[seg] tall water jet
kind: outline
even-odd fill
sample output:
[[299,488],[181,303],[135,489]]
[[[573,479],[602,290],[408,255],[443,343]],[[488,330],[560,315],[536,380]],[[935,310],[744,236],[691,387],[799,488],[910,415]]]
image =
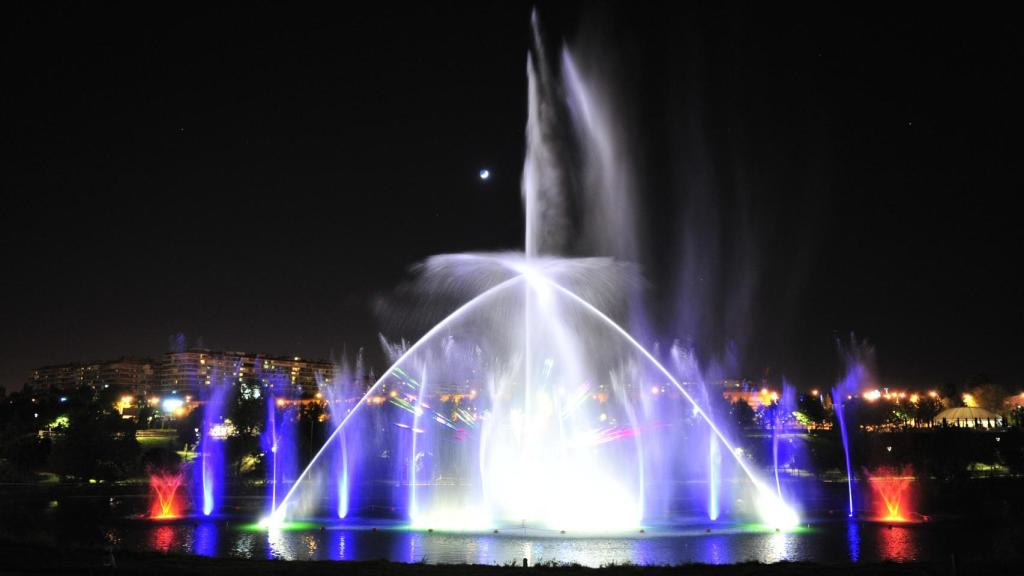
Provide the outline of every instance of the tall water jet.
[[781,462],[785,463],[792,459],[795,449],[792,445],[792,438],[786,444],[780,444],[783,437],[787,436],[787,429],[793,421],[797,405],[795,387],[783,378],[781,393],[772,404],[771,409],[772,416],[771,421],[773,469],[776,491],[780,498],[784,498],[780,477]]
[[855,512],[854,508],[853,491],[853,478],[850,453],[849,438],[846,422],[845,410],[846,398],[843,394],[842,388],[837,386],[832,389],[832,395],[835,415],[838,425],[843,448],[846,473],[848,497],[848,517],[852,518]]
[[832,397],[835,416],[838,423],[844,454],[846,470],[848,498],[848,517],[853,518],[855,514],[854,493],[853,487],[854,481],[848,423],[849,415],[847,409],[850,401],[859,396],[863,387],[869,382],[871,377],[869,367],[873,358],[873,349],[866,343],[861,343],[851,336],[851,341],[847,346],[841,342],[837,342],[840,353],[846,364],[846,372],[842,379],[832,388]]
[[224,412],[224,404],[231,388],[230,382],[218,374],[213,374],[208,382],[200,387],[202,418],[199,436],[198,455],[198,467],[194,467],[194,479],[200,490],[198,500],[201,504],[201,511],[204,516],[211,516],[220,508],[224,490]]
[[350,513],[350,498],[349,439],[344,430],[339,430],[341,424],[346,416],[362,395],[362,384],[366,378],[363,373],[362,352],[357,353],[354,368],[349,365],[346,357],[338,368],[333,379],[319,382],[320,393],[325,403],[326,414],[330,423],[328,437],[336,431],[341,435],[331,454],[328,469],[332,471],[325,482],[329,487],[327,493],[333,497],[333,502],[328,503],[338,519],[345,519]]
[[708,475],[708,516],[710,520],[714,521],[718,519],[720,513],[719,506],[719,495],[721,487],[721,456],[718,438],[709,435],[708,442],[709,446]]
[[296,409],[293,401],[295,394],[287,379],[287,375],[283,376],[270,372],[265,404],[266,416],[261,442],[264,453],[267,483],[266,494],[268,511],[272,516],[287,493],[290,483],[294,480],[297,466],[295,429],[296,425]]

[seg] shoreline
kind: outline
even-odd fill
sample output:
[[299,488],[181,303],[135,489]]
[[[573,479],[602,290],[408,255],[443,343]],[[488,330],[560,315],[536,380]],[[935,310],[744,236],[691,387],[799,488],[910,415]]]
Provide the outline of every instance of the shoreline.
[[593,568],[567,563],[546,563],[525,568],[519,565],[401,563],[384,560],[366,561],[320,561],[225,558],[216,558],[170,553],[142,552],[107,548],[57,547],[0,540],[0,572],[7,574],[113,574],[157,576],[197,573],[212,576],[245,573],[249,576],[260,576],[264,574],[313,576],[331,574],[390,576],[493,576],[530,573],[551,576],[566,574],[603,576],[622,575],[674,575],[771,576],[777,575],[824,576],[877,574],[892,576],[946,576],[1024,574],[1024,561],[985,561],[950,559],[945,562],[893,562],[849,563],[781,562],[768,564],[755,562],[716,565],[702,564],[684,564],[667,566],[622,564]]

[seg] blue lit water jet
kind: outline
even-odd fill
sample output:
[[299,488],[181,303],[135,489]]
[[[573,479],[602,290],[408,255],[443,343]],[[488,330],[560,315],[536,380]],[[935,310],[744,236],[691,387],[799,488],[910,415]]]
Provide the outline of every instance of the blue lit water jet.
[[846,471],[848,495],[848,517],[852,518],[854,514],[853,489],[853,479],[848,434],[846,425],[845,408],[845,400],[838,387],[832,390],[833,399],[838,399],[834,406],[835,413],[839,426],[843,449]]
[[266,509],[272,517],[280,505],[286,492],[283,488],[293,481],[297,467],[296,418],[296,412],[293,400],[294,393],[288,381],[288,375],[269,374],[270,382],[267,389],[266,417],[261,441],[265,456],[270,462],[266,462],[267,496]]
[[719,505],[721,456],[717,438],[713,437],[709,437],[708,441],[709,447],[708,476],[708,516],[710,520],[714,521],[718,519],[720,512]]
[[227,375],[214,371],[209,377],[209,381],[199,386],[202,416],[198,433],[197,462],[193,464],[194,469],[193,480],[198,488],[197,500],[201,505],[201,514],[208,517],[219,511],[224,492],[224,444],[225,428],[223,423],[225,402],[231,391],[231,381]]
[[211,391],[204,407],[202,438],[202,463],[203,515],[208,516],[215,512],[223,493],[224,464],[223,451],[223,443],[221,439],[214,438],[211,433],[215,426],[222,424],[224,401],[228,388],[222,385],[216,385]]
[[[341,364],[332,380],[318,382],[321,398],[323,399],[329,424],[325,441],[338,429],[352,406],[363,393],[361,387],[365,377],[363,371],[362,352],[357,353],[354,368],[350,367],[346,358]],[[334,479],[333,486],[334,501],[332,507],[338,519],[346,519],[350,510],[351,486],[350,482],[351,478],[349,467],[349,440],[345,432],[341,431],[339,440],[334,443],[334,449],[329,456],[332,460],[328,468],[333,472],[328,475]]]
[[838,343],[839,350],[846,363],[846,372],[842,379],[832,389],[833,406],[838,423],[843,447],[847,478],[848,498],[848,517],[853,518],[855,514],[854,492],[853,487],[855,480],[853,473],[851,450],[849,439],[850,427],[848,423],[850,415],[847,411],[848,401],[859,395],[862,388],[869,384],[872,377],[870,369],[873,358],[873,349],[865,342],[858,342],[853,337],[848,345]]

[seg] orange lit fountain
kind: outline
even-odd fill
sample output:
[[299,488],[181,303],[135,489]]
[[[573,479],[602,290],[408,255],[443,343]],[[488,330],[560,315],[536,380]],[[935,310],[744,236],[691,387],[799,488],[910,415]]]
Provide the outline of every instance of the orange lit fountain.
[[172,519],[181,518],[183,511],[183,506],[178,492],[183,480],[182,472],[169,473],[163,472],[161,473],[151,473],[150,478],[150,486],[151,498],[150,517],[154,519]]
[[876,519],[887,522],[898,522],[902,523],[915,521],[910,510],[912,503],[912,486],[915,478],[910,467],[905,467],[900,472],[887,468],[879,468],[872,474],[868,474],[869,485],[872,489]]

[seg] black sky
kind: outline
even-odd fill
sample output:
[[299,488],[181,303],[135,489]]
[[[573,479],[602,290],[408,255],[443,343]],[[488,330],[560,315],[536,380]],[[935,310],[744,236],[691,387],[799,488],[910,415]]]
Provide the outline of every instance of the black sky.
[[[212,348],[324,357],[365,345],[375,357],[378,307],[416,261],[440,252],[521,248],[523,228],[519,189],[525,119],[530,3],[385,4],[329,12],[280,4],[156,5],[26,4],[3,8],[3,181],[0,385],[17,389],[35,365],[132,355],[158,356],[176,332]],[[1021,44],[1016,22],[1008,13],[821,8],[778,11],[760,5],[698,8],[659,4],[540,4],[539,13],[551,38],[564,38],[606,62],[637,152],[650,306],[657,338],[689,337],[712,353],[731,340],[740,345],[743,376],[758,377],[765,368],[811,387],[832,379],[839,368],[833,340],[853,332],[875,343],[883,381],[922,385],[983,372],[1006,384],[1023,385],[1024,302],[1018,272],[1023,239],[1017,197],[1021,190]],[[483,166],[495,175],[485,184],[476,175]]]

